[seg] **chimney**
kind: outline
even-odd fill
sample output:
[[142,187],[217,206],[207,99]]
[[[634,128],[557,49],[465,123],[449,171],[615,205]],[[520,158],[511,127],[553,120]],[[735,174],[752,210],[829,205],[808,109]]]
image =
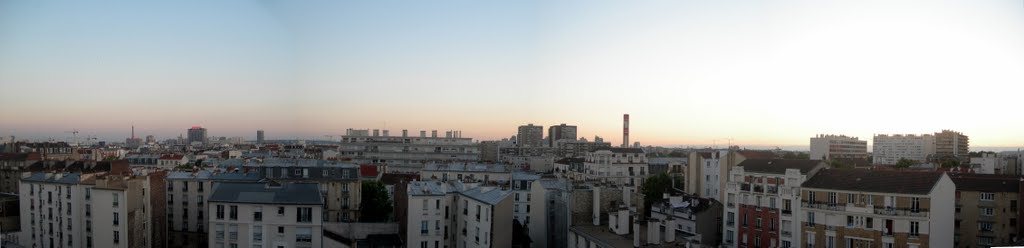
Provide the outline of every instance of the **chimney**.
[[402,132],[402,137],[408,137],[408,131],[407,129],[403,129]]
[[622,147],[629,147],[629,114],[624,114],[623,117],[623,138]]
[[600,188],[599,186],[594,186],[593,189],[593,194],[592,201],[593,209],[592,213],[593,223],[594,226],[599,226],[601,225],[600,220]]

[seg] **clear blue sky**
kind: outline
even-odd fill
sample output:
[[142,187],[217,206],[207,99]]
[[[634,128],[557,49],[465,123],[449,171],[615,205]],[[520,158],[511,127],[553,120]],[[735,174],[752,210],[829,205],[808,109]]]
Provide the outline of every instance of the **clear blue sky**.
[[40,1],[0,0],[0,135],[65,138],[63,131],[77,128],[86,134],[122,140],[134,122],[138,134],[171,138],[193,125],[205,125],[214,136],[254,136],[255,129],[265,129],[272,138],[311,137],[342,133],[345,128],[434,129],[463,129],[466,136],[488,139],[512,136],[518,124],[579,124],[581,136],[599,135],[619,143],[621,113],[632,114],[632,139],[647,144],[711,144],[715,139],[734,138],[734,143],[757,145],[803,145],[816,133],[848,134],[868,139],[875,133],[928,133],[950,128],[970,134],[973,145],[1018,146],[1024,143],[1024,117],[1016,111],[1024,83],[1024,3],[1020,0],[951,1],[472,1]]

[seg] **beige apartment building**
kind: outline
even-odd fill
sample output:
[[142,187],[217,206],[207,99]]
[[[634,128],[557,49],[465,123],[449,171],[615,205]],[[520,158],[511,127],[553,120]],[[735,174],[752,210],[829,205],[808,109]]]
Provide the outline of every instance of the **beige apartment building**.
[[983,247],[1012,245],[1013,241],[1021,236],[1020,192],[1022,178],[1018,176],[971,174],[952,174],[951,178],[957,187],[956,198],[954,247]]
[[857,169],[832,169],[819,172],[802,185],[801,193],[802,223],[802,247],[846,248],[851,247],[881,247],[885,248],[902,247],[908,248],[953,247],[953,208],[955,185],[945,173],[884,171]]
[[934,134],[935,142],[935,159],[940,160],[950,158],[954,158],[966,164],[969,160],[969,137],[961,133],[950,130],[942,130],[941,132],[937,132]]
[[855,159],[865,159],[868,157],[867,148],[867,141],[858,139],[857,137],[853,137],[842,135],[828,135],[820,134],[810,139],[810,159],[830,160],[834,158]]

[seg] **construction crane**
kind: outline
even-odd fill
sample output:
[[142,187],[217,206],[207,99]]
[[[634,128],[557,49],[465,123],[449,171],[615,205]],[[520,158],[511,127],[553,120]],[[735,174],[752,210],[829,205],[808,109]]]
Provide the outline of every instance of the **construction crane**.
[[77,134],[80,132],[76,129],[71,130],[73,131],[65,131],[65,133],[71,133],[73,134],[73,138],[76,146],[78,145]]

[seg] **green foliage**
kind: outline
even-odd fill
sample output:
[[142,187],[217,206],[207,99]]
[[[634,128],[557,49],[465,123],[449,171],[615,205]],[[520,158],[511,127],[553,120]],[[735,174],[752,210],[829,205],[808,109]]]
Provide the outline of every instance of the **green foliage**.
[[908,159],[902,158],[896,163],[895,167],[898,168],[908,168],[914,164],[914,161]]
[[388,193],[384,183],[377,181],[363,181],[361,188],[360,222],[387,222],[393,210],[393,203],[388,197]]
[[[646,217],[650,217],[650,211],[649,207],[655,202],[662,199],[664,193],[671,192],[672,190],[672,179],[667,173],[661,173],[647,178],[642,187],[641,191],[644,195],[644,207],[644,213]],[[683,182],[681,176],[676,176],[676,188],[682,188]]]
[[783,155],[783,159],[809,159],[809,155],[808,153],[798,152],[787,152]]
[[942,161],[941,166],[943,168],[951,168],[960,166],[960,162],[954,159],[948,159],[950,160],[946,160]]
[[829,162],[829,163],[832,168],[839,169],[846,169],[854,167],[851,165],[847,165],[838,160],[834,159]]

